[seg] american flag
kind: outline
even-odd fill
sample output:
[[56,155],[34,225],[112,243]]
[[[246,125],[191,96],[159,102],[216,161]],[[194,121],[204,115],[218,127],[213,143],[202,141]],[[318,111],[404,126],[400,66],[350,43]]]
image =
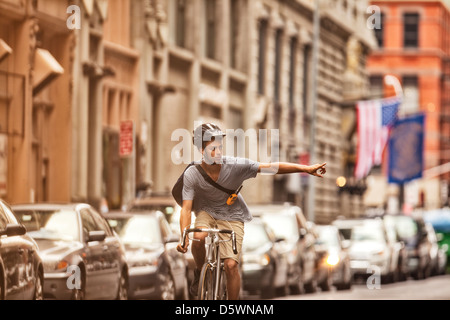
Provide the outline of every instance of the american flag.
[[397,119],[397,114],[401,100],[397,98],[388,98],[376,100],[363,101],[357,102],[357,132],[358,136],[357,153],[357,160],[354,173],[356,179],[361,179],[368,175],[371,169],[375,165],[380,165],[382,161],[383,152],[388,140],[390,129]]

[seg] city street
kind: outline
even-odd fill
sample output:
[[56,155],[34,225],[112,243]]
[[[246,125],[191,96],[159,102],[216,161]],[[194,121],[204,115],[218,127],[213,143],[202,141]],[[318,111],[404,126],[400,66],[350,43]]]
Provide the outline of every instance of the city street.
[[329,292],[318,292],[311,294],[285,296],[276,298],[278,300],[450,300],[450,274],[432,277],[422,280],[415,280],[411,279],[407,281],[390,284],[381,284],[379,289],[368,289],[365,283],[354,284],[351,290],[338,291],[334,288]]

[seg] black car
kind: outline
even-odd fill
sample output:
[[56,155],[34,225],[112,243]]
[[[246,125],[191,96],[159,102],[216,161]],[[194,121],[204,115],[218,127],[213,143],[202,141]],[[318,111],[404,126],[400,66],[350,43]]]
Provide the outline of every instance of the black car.
[[44,271],[43,265],[36,242],[26,233],[26,229],[24,225],[20,224],[9,205],[4,201],[0,199],[0,300],[29,300],[33,299],[38,300],[43,300]]
[[277,289],[284,291],[288,284],[287,273],[288,264],[285,255],[277,251],[276,246],[276,239],[273,232],[261,219],[255,218],[245,224],[245,234],[242,247],[242,287],[246,295],[258,294],[263,299],[269,299],[274,297],[277,293]]
[[316,226],[318,237],[316,244],[316,250],[323,253],[320,264],[330,269],[332,276],[332,284],[339,290],[351,289],[352,285],[353,277],[350,265],[350,258],[347,249],[342,245],[343,239],[337,227],[332,225],[318,225]]
[[26,227],[30,236],[35,239],[39,247],[44,266],[44,298],[63,300],[70,299],[78,300],[85,299],[116,299],[125,300],[128,296],[128,268],[123,246],[103,216],[90,205],[81,203],[67,204],[57,204],[44,203],[40,204],[25,204],[13,206],[14,211]]
[[407,251],[408,273],[415,279],[422,279],[428,276],[430,272],[431,261],[429,251],[430,246],[427,232],[424,219],[419,216],[412,216],[400,214],[398,215],[391,215],[389,216],[395,223],[400,240],[404,243]]
[[249,205],[249,210],[254,217],[259,217],[269,225],[274,232],[276,237],[281,240],[277,245],[278,249],[284,253],[288,262],[288,275],[289,289],[291,294],[300,294],[304,292],[310,293],[315,292],[317,287],[316,274],[316,264],[315,237],[307,227],[307,221],[299,207],[287,203],[285,204],[257,205]]
[[125,248],[129,269],[129,297],[133,299],[159,299],[163,300],[188,299],[187,263],[184,256],[175,249],[180,237],[172,231],[162,211],[141,211],[137,212],[113,212],[105,215],[110,225],[120,237]]

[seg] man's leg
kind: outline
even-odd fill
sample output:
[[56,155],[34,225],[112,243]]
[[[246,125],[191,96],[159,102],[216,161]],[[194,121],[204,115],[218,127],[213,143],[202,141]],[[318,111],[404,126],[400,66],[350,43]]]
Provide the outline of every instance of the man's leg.
[[239,270],[239,266],[237,262],[233,259],[229,258],[224,260],[224,266],[227,278],[227,283],[228,299],[231,300],[239,300],[240,287],[241,283],[240,275]]

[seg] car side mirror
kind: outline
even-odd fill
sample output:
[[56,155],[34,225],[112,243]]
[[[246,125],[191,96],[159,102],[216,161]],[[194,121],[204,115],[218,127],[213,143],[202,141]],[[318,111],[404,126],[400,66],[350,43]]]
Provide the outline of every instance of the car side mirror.
[[8,224],[4,230],[0,231],[0,236],[5,235],[8,237],[15,236],[25,235],[27,231],[25,226],[21,224]]
[[88,233],[88,237],[87,242],[97,241],[101,241],[105,240],[106,236],[106,235],[105,231],[101,230],[97,230],[99,231],[91,231]]
[[300,236],[300,239],[302,239],[306,236],[307,232],[307,230],[303,228],[300,228],[299,232]]
[[351,241],[349,240],[342,240],[341,245],[343,249],[348,249],[350,247],[351,243]]

